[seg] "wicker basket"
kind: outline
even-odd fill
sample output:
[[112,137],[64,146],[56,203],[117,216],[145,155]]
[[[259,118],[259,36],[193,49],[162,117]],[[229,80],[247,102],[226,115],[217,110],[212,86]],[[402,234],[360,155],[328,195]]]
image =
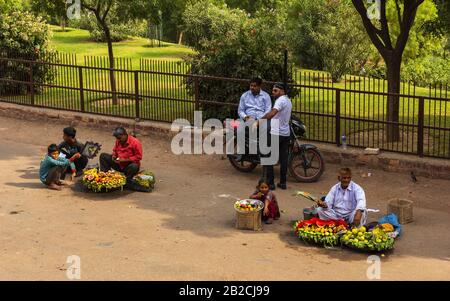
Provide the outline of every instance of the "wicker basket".
[[[243,212],[236,209],[236,227],[237,229],[246,230],[261,231],[262,229],[262,214],[263,208],[260,209],[256,211]],[[261,201],[260,203],[263,205]]]
[[409,223],[413,221],[413,202],[409,200],[395,198],[397,199],[391,199],[388,203],[388,213],[393,213],[397,215],[400,224],[405,224]]

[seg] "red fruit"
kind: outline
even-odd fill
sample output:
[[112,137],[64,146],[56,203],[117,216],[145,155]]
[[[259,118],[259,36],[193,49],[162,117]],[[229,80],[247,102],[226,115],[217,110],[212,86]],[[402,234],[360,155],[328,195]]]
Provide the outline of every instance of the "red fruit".
[[316,221],[316,225],[320,227],[323,227],[328,225],[329,224],[328,221],[320,220],[320,219]]
[[303,221],[303,225],[305,226],[309,226],[315,224],[315,223],[314,219],[309,219],[311,220],[307,220]]
[[348,224],[344,221],[346,220],[337,220],[336,223],[337,226],[341,226],[341,225],[345,227],[346,229],[348,226]]

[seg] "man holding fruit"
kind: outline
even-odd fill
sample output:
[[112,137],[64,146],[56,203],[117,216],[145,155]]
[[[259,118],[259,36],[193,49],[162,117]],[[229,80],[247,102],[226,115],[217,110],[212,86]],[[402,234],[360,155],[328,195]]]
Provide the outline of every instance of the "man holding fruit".
[[100,171],[108,171],[111,169],[124,173],[127,178],[127,183],[130,183],[133,178],[139,171],[143,153],[142,149],[142,145],[140,141],[134,137],[128,134],[126,130],[122,127],[119,127],[114,130],[113,135],[116,139],[112,154],[101,153],[100,158]]
[[325,199],[318,201],[319,208],[318,208],[317,213],[320,219],[327,220],[336,220],[343,219],[350,224],[357,227],[364,225],[367,219],[366,199],[364,191],[362,188],[351,180],[352,174],[350,168],[341,168],[338,178],[340,182],[332,187]]

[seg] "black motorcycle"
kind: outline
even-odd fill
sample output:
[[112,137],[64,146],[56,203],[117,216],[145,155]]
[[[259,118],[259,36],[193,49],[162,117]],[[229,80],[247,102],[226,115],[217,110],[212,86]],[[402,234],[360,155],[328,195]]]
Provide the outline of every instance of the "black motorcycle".
[[[306,136],[306,126],[297,117],[292,116],[290,124],[291,130],[291,135],[289,145],[289,149],[288,168],[289,174],[299,182],[317,182],[325,170],[325,166],[323,158],[317,147],[311,144],[301,144],[299,139]],[[234,139],[235,149],[235,153],[227,156],[232,166],[241,172],[251,173],[260,163],[260,154],[247,154],[240,156],[236,155],[237,143],[236,144],[238,124],[236,122],[233,126],[235,133]],[[248,147],[248,137],[246,137],[246,142]]]

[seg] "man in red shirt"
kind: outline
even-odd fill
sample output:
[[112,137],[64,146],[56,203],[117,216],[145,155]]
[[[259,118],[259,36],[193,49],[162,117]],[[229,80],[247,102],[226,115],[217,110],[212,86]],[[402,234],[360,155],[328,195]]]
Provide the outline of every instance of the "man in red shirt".
[[127,183],[131,183],[131,179],[139,172],[140,166],[140,162],[142,159],[142,146],[139,140],[128,134],[123,127],[119,127],[114,130],[113,135],[117,139],[114,146],[112,154],[101,153],[100,158],[100,171],[107,171],[113,169],[122,172],[127,176]]

